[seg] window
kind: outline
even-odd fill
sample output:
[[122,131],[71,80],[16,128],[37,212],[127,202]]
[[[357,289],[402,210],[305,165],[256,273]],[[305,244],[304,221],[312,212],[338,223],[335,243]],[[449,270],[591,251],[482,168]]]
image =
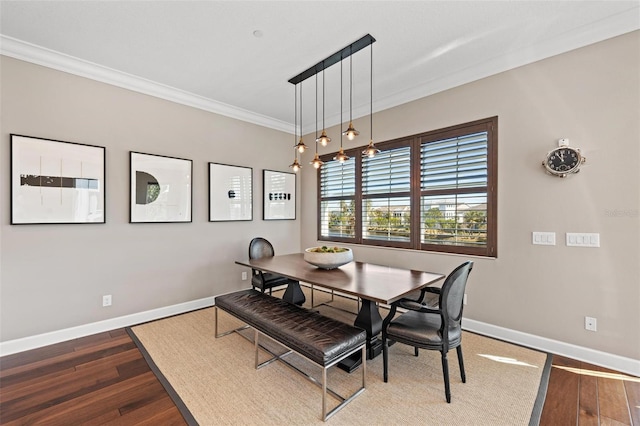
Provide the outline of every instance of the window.
[[361,157],[361,148],[346,151],[351,159],[343,164],[331,159],[333,155],[324,156],[325,165],[319,171],[319,216],[318,238],[322,240],[497,257],[497,198],[497,117],[491,118],[377,144],[382,152],[373,158]]
[[356,237],[355,210],[356,180],[355,175],[355,158],[352,157],[341,165],[338,161],[328,161],[319,169],[320,179],[320,204],[319,221],[320,233],[325,239],[338,241],[348,239],[352,240]]
[[[372,158],[367,157],[362,159],[362,239],[372,244],[378,241],[400,242],[409,243],[411,239],[410,190],[411,190],[410,157],[411,150],[408,145],[387,149]],[[407,244],[399,244],[403,247]]]

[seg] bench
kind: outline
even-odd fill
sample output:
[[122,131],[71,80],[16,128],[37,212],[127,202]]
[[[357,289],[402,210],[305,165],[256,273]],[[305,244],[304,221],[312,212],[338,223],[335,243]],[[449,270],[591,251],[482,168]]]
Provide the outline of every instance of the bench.
[[[362,386],[346,399],[327,387],[327,369],[360,350],[362,359],[365,359],[366,341],[366,331],[322,315],[318,313],[257,291],[253,288],[215,297],[215,338],[240,330],[236,329],[222,333],[218,332],[218,310],[222,310],[243,322],[249,327],[255,329],[255,365],[256,369],[276,360],[281,360],[304,375],[322,388],[322,417],[325,421],[365,390],[366,363],[362,362]],[[294,352],[323,368],[321,383],[285,361],[283,357]],[[259,341],[260,334],[267,336],[287,348],[290,351],[278,356],[272,353],[273,357],[262,363],[258,363]],[[327,412],[327,391],[341,401],[338,406]]]

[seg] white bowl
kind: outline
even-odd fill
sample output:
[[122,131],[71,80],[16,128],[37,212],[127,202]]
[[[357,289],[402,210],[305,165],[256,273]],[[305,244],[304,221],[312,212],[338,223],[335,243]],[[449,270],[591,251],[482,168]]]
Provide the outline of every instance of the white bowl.
[[310,251],[318,247],[313,247],[305,250],[304,255],[304,260],[309,263],[321,269],[334,269],[350,262],[353,260],[353,253],[351,249],[345,247],[346,251],[334,253],[326,252],[316,252]]

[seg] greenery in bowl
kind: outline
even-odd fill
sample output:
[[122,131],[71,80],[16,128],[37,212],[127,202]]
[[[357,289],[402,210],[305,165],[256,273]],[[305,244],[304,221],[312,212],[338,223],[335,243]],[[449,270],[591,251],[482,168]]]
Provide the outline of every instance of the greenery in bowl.
[[339,247],[331,247],[324,246],[320,247],[317,247],[309,250],[310,252],[323,253],[339,253],[348,251],[348,249]]

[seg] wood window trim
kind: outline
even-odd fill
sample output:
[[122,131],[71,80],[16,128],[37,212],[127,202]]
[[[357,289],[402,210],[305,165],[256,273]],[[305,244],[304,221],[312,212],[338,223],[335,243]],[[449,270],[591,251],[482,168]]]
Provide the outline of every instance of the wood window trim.
[[[319,241],[338,242],[373,246],[397,248],[497,258],[498,254],[497,247],[497,206],[498,116],[483,119],[382,142],[376,144],[382,151],[404,146],[411,146],[410,209],[411,221],[410,242],[363,239],[362,230],[362,206],[363,202],[362,187],[362,151],[365,146],[345,150],[346,155],[355,158],[355,179],[356,191],[353,198],[355,205],[355,234],[354,238],[334,237],[325,237],[321,235],[321,169],[317,173],[317,237]],[[421,205],[420,200],[423,192],[421,188],[421,144],[430,141],[434,141],[457,137],[487,130],[487,184],[486,188],[487,204],[487,238],[486,245],[479,247],[473,247],[457,245],[435,244],[422,243],[420,239],[421,226]],[[444,195],[453,194],[476,193],[478,188],[468,189],[445,189],[437,192]],[[334,153],[321,155],[322,160],[326,162],[333,161]]]

